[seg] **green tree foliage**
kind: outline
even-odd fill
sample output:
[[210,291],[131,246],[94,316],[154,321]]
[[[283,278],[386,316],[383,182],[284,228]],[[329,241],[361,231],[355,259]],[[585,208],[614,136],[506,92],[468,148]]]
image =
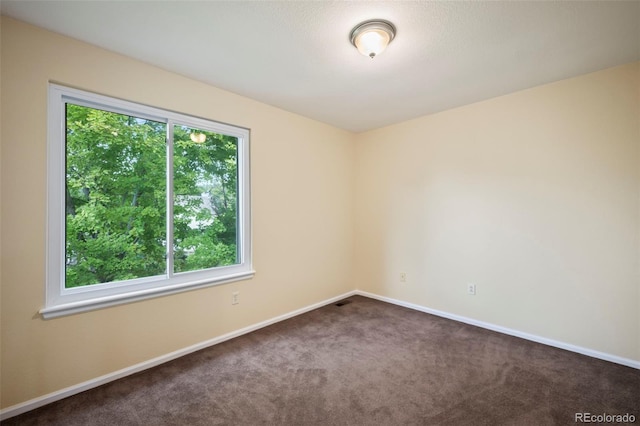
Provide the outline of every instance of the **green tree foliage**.
[[[174,253],[175,272],[180,272],[234,264],[238,262],[236,249],[237,203],[237,139],[234,137],[192,129],[182,126],[174,126]],[[206,141],[202,143],[194,143],[190,137],[193,133],[206,135]]]
[[[166,274],[167,236],[167,171],[166,124],[158,122],[67,103],[66,175],[66,288]],[[169,244],[174,260],[174,272],[191,271],[236,263],[237,161],[237,140],[232,137],[174,125],[173,186],[174,190],[173,243]],[[190,135],[196,131],[205,135],[207,139],[201,143],[192,142]]]

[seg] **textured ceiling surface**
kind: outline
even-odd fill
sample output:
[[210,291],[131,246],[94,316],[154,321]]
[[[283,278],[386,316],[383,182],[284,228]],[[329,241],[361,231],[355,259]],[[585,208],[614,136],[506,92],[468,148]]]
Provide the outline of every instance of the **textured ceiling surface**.
[[[640,60],[640,1],[542,2],[507,1],[465,2],[403,1],[197,1],[27,1],[3,0],[0,7],[3,14],[52,30],[210,84],[344,129],[360,132],[550,82],[634,61]],[[373,60],[359,54],[349,42],[349,32],[359,22],[373,18],[389,19],[397,28],[397,36],[387,50]]]

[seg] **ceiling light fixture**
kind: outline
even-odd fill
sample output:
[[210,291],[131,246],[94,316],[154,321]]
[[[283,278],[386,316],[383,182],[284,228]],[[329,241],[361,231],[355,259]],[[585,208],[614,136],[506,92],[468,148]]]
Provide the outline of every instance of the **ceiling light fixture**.
[[359,24],[351,31],[350,38],[352,44],[357,48],[360,53],[373,59],[376,56],[381,53],[394,38],[396,33],[396,28],[390,21],[376,19],[365,21]]

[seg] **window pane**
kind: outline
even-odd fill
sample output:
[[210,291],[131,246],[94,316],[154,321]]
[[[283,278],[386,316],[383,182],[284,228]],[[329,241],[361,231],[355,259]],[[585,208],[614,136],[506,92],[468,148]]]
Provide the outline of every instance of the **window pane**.
[[66,108],[66,241],[65,246],[66,258],[66,288],[160,275],[165,273],[166,233],[166,125],[163,123],[67,103]]
[[175,125],[174,133],[174,272],[182,272],[236,264],[239,263],[237,245],[237,227],[238,199],[237,195],[238,147],[238,138],[183,126]]

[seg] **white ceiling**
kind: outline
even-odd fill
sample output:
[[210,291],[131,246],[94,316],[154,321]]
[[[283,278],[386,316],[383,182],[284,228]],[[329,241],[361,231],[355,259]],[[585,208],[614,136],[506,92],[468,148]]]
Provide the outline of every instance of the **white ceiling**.
[[[351,131],[360,132],[542,84],[634,61],[640,60],[640,1],[562,2],[487,1],[479,2],[395,1],[30,1],[2,0],[0,7],[3,14],[64,34],[251,98]],[[359,54],[348,39],[351,29],[362,20],[380,18],[394,22],[398,34],[386,51],[372,60]]]

